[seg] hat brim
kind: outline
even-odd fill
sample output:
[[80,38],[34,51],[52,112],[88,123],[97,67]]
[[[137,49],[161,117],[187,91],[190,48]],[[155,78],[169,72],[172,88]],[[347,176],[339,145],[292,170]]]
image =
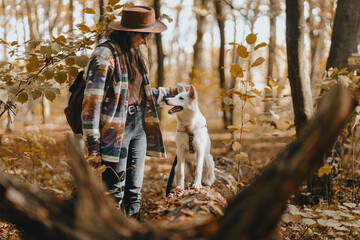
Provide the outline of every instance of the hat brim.
[[141,28],[131,28],[122,26],[120,21],[114,21],[116,22],[111,22],[108,26],[108,28],[113,29],[111,30],[122,31],[136,32],[149,33],[159,33],[165,31],[167,28],[167,26],[161,22],[157,21],[156,21],[155,25],[151,27]]

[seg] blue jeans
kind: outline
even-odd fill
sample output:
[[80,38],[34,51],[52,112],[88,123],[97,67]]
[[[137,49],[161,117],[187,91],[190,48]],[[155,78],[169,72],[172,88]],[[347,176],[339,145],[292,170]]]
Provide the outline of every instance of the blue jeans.
[[141,200],[141,191],[143,180],[146,151],[147,142],[146,137],[144,116],[143,111],[138,111],[132,114],[128,113],[125,128],[124,136],[122,142],[120,157],[119,162],[104,162],[109,167],[102,173],[102,181],[106,184],[109,191],[114,195],[116,202],[119,206],[123,205],[127,215],[139,219]]

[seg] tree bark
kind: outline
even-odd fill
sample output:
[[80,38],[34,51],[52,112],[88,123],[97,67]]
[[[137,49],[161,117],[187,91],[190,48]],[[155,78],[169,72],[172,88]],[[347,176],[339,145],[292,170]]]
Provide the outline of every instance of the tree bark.
[[[220,82],[220,87],[222,91],[226,91],[225,72],[225,67],[224,69],[225,61],[225,23],[223,14],[223,10],[222,1],[220,0],[214,0],[215,7],[216,11],[216,17],[219,29],[220,35],[220,43],[219,60],[218,67]],[[223,113],[223,120],[224,128],[225,128],[230,125],[231,125],[231,114],[229,110],[224,110]],[[224,109],[225,105],[222,101],[222,109],[223,107]]]
[[357,48],[360,43],[360,16],[359,12],[360,6],[360,0],[340,0],[338,4],[335,15],[330,51],[326,66],[326,70],[332,67],[340,69],[348,67],[348,59],[352,53],[356,53],[358,52]]
[[[76,189],[73,199],[61,199],[38,189],[33,185],[21,183],[13,177],[0,172],[0,218],[14,223],[22,230],[27,239],[155,239],[262,239],[266,238],[278,222],[290,196],[296,191],[305,178],[323,162],[321,156],[327,151],[336,138],[338,133],[349,119],[356,105],[356,101],[351,92],[340,85],[338,85],[324,97],[319,105],[318,113],[310,123],[299,135],[296,140],[285,149],[263,172],[249,187],[239,194],[227,208],[223,217],[217,219],[213,217],[199,223],[191,221],[186,224],[177,225],[157,226],[149,222],[140,225],[134,220],[127,218],[118,211],[110,198],[103,194],[103,187],[92,174],[81,152],[76,149],[72,149],[73,158],[69,163],[72,168]],[[74,142],[70,141],[69,146],[74,146]]]
[[[274,77],[273,74],[274,64],[276,60],[275,54],[276,50],[276,25],[278,14],[278,10],[277,5],[278,1],[276,0],[270,0],[270,13],[269,17],[270,21],[269,35],[268,56],[269,60],[268,58],[267,79],[267,86],[269,86],[269,80]],[[267,113],[271,110],[273,102],[269,101],[270,102],[265,102],[265,112]],[[268,97],[272,97],[272,93],[265,92],[265,96]]]
[[[199,14],[196,14],[197,24],[197,35],[195,44],[193,46],[193,64],[192,69],[190,75],[190,83],[196,87],[196,89],[199,85],[200,81],[200,76],[199,72],[201,69],[201,65],[202,45],[204,32],[205,28],[205,24],[206,16],[203,16]],[[206,5],[208,0],[201,0],[199,5],[195,3],[199,3],[199,1],[198,0],[194,0],[194,6],[204,6]]]
[[293,107],[295,119],[296,133],[299,134],[301,130],[311,116],[313,111],[313,107],[311,91],[310,79],[306,71],[307,60],[306,55],[304,39],[305,22],[304,15],[304,4],[303,0],[286,0],[286,38],[287,50],[288,72],[288,76],[291,88]]

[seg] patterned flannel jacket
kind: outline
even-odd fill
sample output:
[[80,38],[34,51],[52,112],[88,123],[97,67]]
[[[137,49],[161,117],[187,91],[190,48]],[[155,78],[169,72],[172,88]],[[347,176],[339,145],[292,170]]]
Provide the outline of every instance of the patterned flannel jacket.
[[[87,146],[89,155],[101,155],[103,161],[118,162],[125,126],[127,116],[128,98],[128,74],[124,58],[116,44],[108,40],[99,44],[90,58],[87,68],[86,82],[86,86],[84,94],[82,117],[83,127],[83,133]],[[167,89],[160,87],[156,89],[151,88],[147,76],[143,75],[143,87],[146,96],[144,110],[144,116],[146,125],[147,145],[147,156],[165,158],[166,154],[159,123],[155,107],[160,103],[165,96],[174,96],[176,89],[171,87]]]

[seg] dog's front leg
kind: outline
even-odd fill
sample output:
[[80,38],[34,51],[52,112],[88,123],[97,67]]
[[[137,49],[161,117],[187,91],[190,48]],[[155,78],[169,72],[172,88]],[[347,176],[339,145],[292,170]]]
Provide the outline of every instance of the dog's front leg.
[[177,158],[178,164],[177,162],[176,172],[177,184],[176,188],[179,189],[183,190],[184,189],[185,175],[185,157],[183,152],[181,151],[177,151]]
[[204,157],[205,155],[203,150],[200,150],[196,152],[197,163],[195,173],[195,178],[194,182],[193,187],[196,188],[200,189],[202,186],[202,182],[201,184],[202,179],[202,175],[204,162]]

